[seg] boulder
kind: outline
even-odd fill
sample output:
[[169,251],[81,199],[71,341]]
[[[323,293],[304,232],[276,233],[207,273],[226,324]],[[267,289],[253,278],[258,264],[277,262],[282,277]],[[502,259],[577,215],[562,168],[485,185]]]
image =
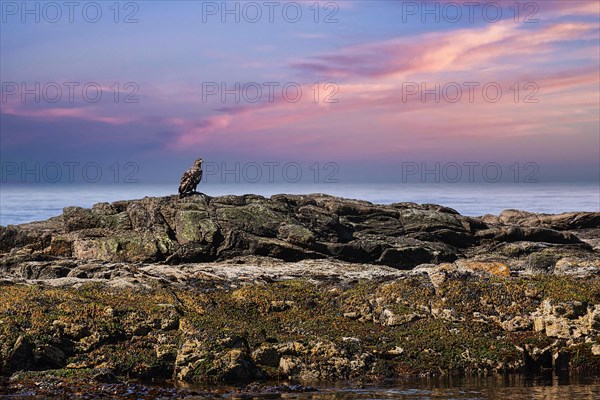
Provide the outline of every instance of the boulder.
[[[475,263],[463,267],[467,270],[486,272],[493,275],[508,276],[511,270],[559,274],[596,273],[598,259],[591,243],[595,243],[591,231],[600,228],[600,213],[569,213],[556,216],[508,210],[496,217],[488,216],[480,218],[464,217],[451,208],[430,204],[399,203],[384,205],[320,194],[304,195],[281,195],[268,198],[256,195],[210,197],[205,195],[190,196],[183,199],[171,196],[95,204],[92,208],[66,207],[61,216],[40,222],[0,228],[0,268],[7,276],[23,276],[29,279],[41,276],[60,277],[65,275],[65,269],[48,270],[42,274],[37,272],[24,272],[28,262],[61,259],[70,259],[77,263],[89,260],[130,263],[164,261],[170,264],[221,261],[243,256],[266,256],[288,261],[325,258],[354,263],[378,264],[404,270],[423,264],[437,264],[464,259]],[[577,229],[581,229],[587,241],[579,240]],[[566,259],[582,260],[570,264]]]

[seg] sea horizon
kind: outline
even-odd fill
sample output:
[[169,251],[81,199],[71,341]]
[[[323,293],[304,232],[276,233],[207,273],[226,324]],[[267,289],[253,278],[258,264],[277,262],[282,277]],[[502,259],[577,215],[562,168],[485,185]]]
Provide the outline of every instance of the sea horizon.
[[[321,193],[341,197],[367,201],[377,204],[408,202],[423,204],[437,204],[452,208],[466,216],[496,215],[507,209],[516,209],[531,212],[553,214],[568,212],[600,212],[600,185],[592,182],[553,182],[532,184],[490,183],[438,183],[345,183],[327,184],[287,183],[225,184],[209,183],[201,185],[197,190],[210,196],[254,194],[270,197],[275,194],[306,194]],[[43,185],[3,184],[0,193],[0,225],[7,226],[43,220],[60,215],[64,207],[75,206],[88,208],[97,203],[174,195],[178,192],[175,184],[125,184],[71,185],[67,184]]]

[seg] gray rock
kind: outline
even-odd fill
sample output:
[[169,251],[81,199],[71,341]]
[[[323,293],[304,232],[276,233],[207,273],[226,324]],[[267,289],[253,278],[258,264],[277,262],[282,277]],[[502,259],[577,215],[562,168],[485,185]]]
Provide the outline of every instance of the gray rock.
[[[496,217],[490,216],[479,218],[464,217],[450,208],[431,204],[397,203],[389,205],[377,205],[365,201],[346,199],[321,194],[303,195],[282,195],[267,198],[255,195],[210,197],[206,196],[190,196],[183,199],[173,196],[97,204],[90,209],[66,206],[62,216],[35,223],[0,228],[0,270],[5,276],[26,279],[98,278],[106,279],[77,267],[89,261],[130,264],[164,262],[172,264],[224,261],[240,257],[263,256],[288,261],[323,259],[388,266],[399,269],[411,269],[421,264],[436,264],[463,259],[487,259],[505,263],[514,271],[526,270],[532,273],[552,273],[559,260],[571,257],[581,261],[569,269],[562,263],[556,273],[591,273],[600,258],[590,243],[594,242],[592,231],[600,228],[600,213],[568,213],[555,216],[508,210]],[[60,266],[58,260],[71,260],[76,265]],[[585,242],[578,238],[579,230],[587,237]]]

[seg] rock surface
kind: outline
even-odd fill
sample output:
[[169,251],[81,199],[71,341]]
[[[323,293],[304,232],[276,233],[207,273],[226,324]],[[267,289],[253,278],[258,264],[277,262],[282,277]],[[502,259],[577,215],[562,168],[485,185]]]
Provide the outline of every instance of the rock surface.
[[421,264],[436,264],[464,259],[504,263],[509,269],[552,272],[560,258],[569,257],[574,263],[591,261],[591,269],[597,268],[597,242],[600,232],[600,213],[571,213],[559,215],[542,215],[509,210],[496,217],[469,218],[443,206],[408,203],[377,205],[364,201],[344,199],[320,194],[310,195],[275,195],[268,199],[257,195],[211,197],[200,195],[180,199],[176,196],[96,204],[90,209],[67,207],[61,216],[42,222],[0,228],[0,266],[5,274],[59,277],[69,273],[69,266],[55,266],[49,270],[33,269],[25,271],[23,262],[38,261],[72,260],[76,263],[89,260],[128,263],[157,263],[175,264],[220,261],[248,255],[271,257],[287,261],[298,261],[308,259],[332,259],[349,262],[382,265],[400,269],[411,269]]
[[215,197],[198,196],[153,198],[96,205],[91,209],[67,207],[62,215],[46,221],[0,228],[0,375],[11,376],[14,383],[27,380],[18,371],[51,371],[61,379],[67,376],[108,384],[125,378],[170,379],[192,382],[241,381],[284,378],[313,380],[378,379],[410,375],[464,372],[512,372],[547,369],[594,370],[600,367],[600,213],[536,214],[508,210],[498,216],[466,217],[442,206],[401,203],[386,206],[320,195],[275,195],[269,199],[255,195]]

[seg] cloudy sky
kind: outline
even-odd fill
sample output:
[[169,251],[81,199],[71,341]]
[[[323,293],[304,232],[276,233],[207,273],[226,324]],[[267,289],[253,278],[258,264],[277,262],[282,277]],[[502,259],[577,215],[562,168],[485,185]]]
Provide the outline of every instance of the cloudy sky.
[[329,1],[269,2],[145,1],[129,2],[76,2],[71,10],[61,2],[1,2],[1,163],[28,165],[35,163],[96,162],[104,166],[134,162],[144,182],[173,181],[198,155],[214,163],[257,162],[336,163],[345,181],[397,180],[400,163],[436,163],[495,162],[507,168],[514,164],[537,163],[541,180],[598,180],[600,164],[600,81],[600,4],[596,1],[548,1],[526,2],[478,0],[478,5],[466,6],[464,2],[356,1]]

